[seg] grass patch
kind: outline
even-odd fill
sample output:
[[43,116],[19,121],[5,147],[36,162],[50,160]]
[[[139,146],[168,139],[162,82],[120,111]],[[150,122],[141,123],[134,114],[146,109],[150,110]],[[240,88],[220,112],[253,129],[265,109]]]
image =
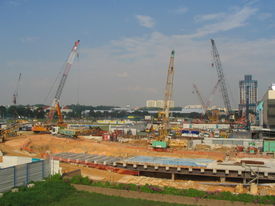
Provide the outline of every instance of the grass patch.
[[71,195],[75,190],[70,184],[63,181],[60,176],[54,176],[50,178],[49,177],[46,181],[42,181],[36,182],[34,187],[30,188],[25,187],[21,187],[19,188],[19,192],[6,192],[2,198],[0,198],[0,205],[3,206],[29,206],[42,205],[40,206],[48,205],[53,202],[55,202],[61,199],[66,197],[67,195]]
[[94,205],[99,206],[130,206],[128,205],[135,206],[141,206],[139,205],[146,206],[180,206],[181,204],[170,203],[151,201],[147,200],[135,199],[118,197],[114,196],[110,196],[94,193],[78,191],[66,198],[61,200],[61,201],[50,204],[49,206],[77,206],[75,205],[88,206]]
[[133,184],[122,184],[98,181],[90,181],[87,177],[75,176],[70,181],[71,183],[78,184],[82,184],[107,188],[119,189],[126,190],[137,191],[149,193],[154,193],[174,195],[185,196],[192,197],[200,199],[212,199],[232,201],[237,201],[251,203],[271,204],[275,205],[275,196],[258,196],[247,194],[233,194],[229,192],[209,192],[193,189],[180,189],[169,187],[161,187],[149,185],[143,185],[141,186]]
[[[136,199],[126,198],[111,196],[104,195],[82,191],[78,191],[68,182],[63,181],[59,175],[56,175],[52,177],[45,180],[47,181],[34,182],[35,186],[31,188],[24,187],[20,187],[18,192],[6,192],[0,200],[0,205],[3,206],[73,206],[77,205],[86,206],[94,205],[99,206],[122,206],[126,205],[137,206],[141,205],[148,206],[165,206],[180,205],[176,204]],[[79,177],[78,183],[87,184],[87,179]]]

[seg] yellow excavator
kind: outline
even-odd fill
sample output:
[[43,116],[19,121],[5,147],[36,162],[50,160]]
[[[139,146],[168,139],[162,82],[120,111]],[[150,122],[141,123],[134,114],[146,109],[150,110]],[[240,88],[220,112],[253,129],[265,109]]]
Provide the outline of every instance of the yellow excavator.
[[17,136],[17,129],[19,128],[20,124],[19,120],[18,122],[17,120],[16,122],[11,124],[6,128],[0,128],[0,143],[5,141],[7,137],[12,136]]

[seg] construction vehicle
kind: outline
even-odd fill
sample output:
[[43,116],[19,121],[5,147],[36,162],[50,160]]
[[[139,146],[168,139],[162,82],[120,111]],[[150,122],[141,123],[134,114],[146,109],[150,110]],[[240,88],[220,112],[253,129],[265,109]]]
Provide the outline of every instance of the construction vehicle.
[[0,143],[4,142],[5,141],[7,137],[16,136],[17,136],[17,131],[20,125],[20,122],[16,122],[11,124],[5,128],[0,128]]
[[220,81],[220,88],[222,95],[225,107],[227,111],[225,112],[230,116],[232,111],[231,106],[231,105],[228,93],[226,82],[219,55],[218,51],[216,47],[215,42],[212,38],[211,40],[212,47],[212,51],[213,61],[212,66],[216,68],[218,76],[218,78]]
[[175,53],[174,49],[171,53],[170,59],[167,76],[166,85],[164,93],[164,105],[163,110],[158,113],[158,117],[161,122],[160,126],[159,127],[159,135],[157,135],[156,140],[152,141],[152,147],[155,149],[165,149],[168,147],[169,143],[168,128],[169,130],[169,118],[172,95],[173,89],[174,69],[174,59]]
[[65,127],[66,125],[63,120],[63,117],[61,111],[60,105],[59,103],[62,92],[69,73],[72,65],[76,56],[78,55],[77,51],[80,41],[81,40],[79,40],[75,42],[66,62],[64,71],[62,76],[58,87],[49,112],[48,117],[46,124],[39,123],[37,124],[32,127],[32,131],[35,133],[50,133],[52,126],[52,121],[54,117],[54,114],[57,113],[58,119],[57,126],[61,127]]
[[208,119],[212,123],[217,123],[219,119],[217,116],[217,115],[216,111],[209,111],[209,108],[212,101],[213,96],[215,93],[218,87],[221,80],[219,79],[215,85],[212,91],[206,100],[206,101],[203,99],[196,84],[193,84],[193,89],[194,87],[195,92],[197,95],[202,106],[204,114],[206,114],[206,115]]

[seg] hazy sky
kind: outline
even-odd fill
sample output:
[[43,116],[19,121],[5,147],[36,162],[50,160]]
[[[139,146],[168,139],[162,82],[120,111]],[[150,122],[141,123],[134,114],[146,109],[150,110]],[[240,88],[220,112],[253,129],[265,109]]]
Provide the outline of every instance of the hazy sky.
[[[18,100],[18,104],[50,103],[57,86],[54,87],[50,97],[45,101],[47,95],[63,65],[70,50],[75,40],[80,40],[79,58],[73,66],[66,83],[61,99],[61,103],[66,104],[80,103],[81,104],[94,105],[143,106],[147,99],[162,99],[167,71],[170,52],[175,49],[175,62],[174,99],[176,105],[199,104],[197,96],[193,94],[192,84],[196,83],[204,97],[208,96],[217,81],[217,74],[215,69],[211,67],[212,60],[210,38],[214,38],[219,51],[225,75],[229,84],[231,101],[235,107],[239,101],[239,93],[238,82],[243,78],[244,74],[252,74],[254,79],[258,80],[260,100],[270,84],[275,81],[275,0],[256,1],[238,0],[201,0],[193,1],[176,0],[172,1],[162,0],[138,0],[134,1],[120,0],[77,0],[0,0],[0,24],[1,28],[0,37],[0,104],[11,104],[19,73],[22,73]],[[221,93],[217,91],[213,104],[221,104]]]

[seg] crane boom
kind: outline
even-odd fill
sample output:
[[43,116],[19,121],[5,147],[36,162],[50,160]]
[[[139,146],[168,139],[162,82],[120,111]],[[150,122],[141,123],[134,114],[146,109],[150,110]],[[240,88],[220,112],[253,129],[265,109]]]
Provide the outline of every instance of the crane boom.
[[219,79],[215,85],[211,93],[210,93],[209,97],[206,102],[207,103],[205,103],[207,108],[209,108],[210,105],[212,101],[213,96],[215,93],[219,85],[221,80]]
[[16,105],[17,103],[18,91],[21,78],[22,74],[20,73],[17,81],[16,88],[13,95],[13,104]]
[[[66,62],[64,71],[60,82],[55,95],[48,117],[50,122],[53,118],[54,114],[57,109],[60,109],[59,102],[64,86],[69,73],[71,69],[72,63],[73,65],[74,60],[78,53],[77,52],[78,47],[80,42],[80,40],[79,40],[75,42],[73,47],[68,57]],[[58,111],[59,121],[62,121],[62,114],[60,118],[60,111]]]
[[160,131],[159,140],[161,140],[161,141],[165,139],[168,133],[169,123],[169,116],[171,104],[173,89],[174,70],[174,60],[175,52],[176,51],[172,50],[170,58],[167,76],[166,84],[164,94],[164,105],[163,110],[158,113],[159,117],[160,121],[161,119]]
[[204,113],[206,113],[208,108],[201,95],[199,91],[197,86],[195,85],[197,84],[193,84],[193,87],[199,99],[199,100],[201,103]]
[[217,71],[218,77],[219,80],[220,78],[220,87],[224,103],[225,106],[227,110],[227,113],[230,113],[231,111],[231,106],[229,97],[227,89],[224,75],[221,62],[220,59],[218,51],[216,47],[215,42],[212,38],[211,40],[212,48],[213,64],[215,67]]
[[170,58],[170,60],[168,69],[167,78],[165,90],[164,99],[164,108],[163,110],[165,114],[165,118],[168,119],[169,119],[169,113],[171,105],[169,104],[171,104],[173,89],[174,70],[174,60],[175,52],[176,51],[172,50]]

